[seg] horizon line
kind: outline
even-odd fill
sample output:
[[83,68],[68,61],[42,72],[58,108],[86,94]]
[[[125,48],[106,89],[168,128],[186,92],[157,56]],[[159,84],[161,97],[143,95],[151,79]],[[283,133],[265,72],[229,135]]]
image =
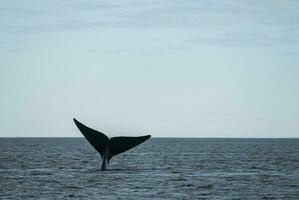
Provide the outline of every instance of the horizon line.
[[[152,135],[152,138],[163,139],[299,139],[299,137],[153,137]],[[79,137],[71,136],[72,137],[64,136],[47,136],[43,137],[29,136],[20,136],[22,137],[16,136],[18,137],[12,136],[4,137],[0,136],[0,139],[18,139],[35,138],[55,139],[55,138],[59,139],[59,138],[63,139],[67,138],[71,139],[72,138],[76,139],[79,138],[85,138],[82,136],[77,136]],[[117,135],[116,137],[118,137]],[[113,138],[112,136],[111,138]]]

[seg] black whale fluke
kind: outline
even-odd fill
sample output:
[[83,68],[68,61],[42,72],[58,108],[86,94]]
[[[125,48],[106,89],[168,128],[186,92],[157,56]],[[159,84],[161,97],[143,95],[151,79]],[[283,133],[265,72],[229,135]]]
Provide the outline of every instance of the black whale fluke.
[[106,135],[100,132],[90,128],[81,123],[75,119],[73,119],[76,125],[84,136],[93,147],[100,153],[102,160],[101,169],[104,170],[106,169],[109,162],[112,157],[116,155],[126,151],[142,143],[151,137],[151,135],[148,135],[136,137],[113,137],[109,139]]

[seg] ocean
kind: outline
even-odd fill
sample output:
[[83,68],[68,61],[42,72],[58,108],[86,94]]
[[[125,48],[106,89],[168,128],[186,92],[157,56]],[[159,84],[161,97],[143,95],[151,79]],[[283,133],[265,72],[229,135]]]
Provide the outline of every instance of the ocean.
[[203,139],[153,138],[138,146],[126,152],[113,157],[106,171],[100,171],[100,156],[84,138],[0,138],[0,199],[7,199],[299,199],[299,139]]

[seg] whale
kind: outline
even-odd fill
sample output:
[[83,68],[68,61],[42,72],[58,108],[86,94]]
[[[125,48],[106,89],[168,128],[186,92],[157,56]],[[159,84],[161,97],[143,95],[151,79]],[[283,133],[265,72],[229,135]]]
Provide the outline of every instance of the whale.
[[108,165],[112,157],[124,152],[144,142],[149,139],[152,135],[147,135],[135,137],[125,137],[127,136],[113,137],[109,138],[103,133],[88,127],[83,124],[74,118],[73,120],[76,125],[80,131],[87,140],[96,150],[101,156],[101,170],[107,170]]

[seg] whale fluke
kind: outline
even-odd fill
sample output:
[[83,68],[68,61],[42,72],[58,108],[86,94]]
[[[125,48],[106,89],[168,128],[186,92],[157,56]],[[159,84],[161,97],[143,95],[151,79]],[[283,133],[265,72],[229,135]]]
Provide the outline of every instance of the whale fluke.
[[148,135],[136,137],[113,137],[109,139],[106,135],[100,132],[86,126],[78,121],[75,118],[73,119],[76,125],[84,136],[93,147],[100,153],[102,160],[101,169],[104,170],[106,169],[109,162],[112,157],[128,150],[142,143],[151,137],[151,135]]
[[106,135],[100,132],[90,128],[81,123],[75,119],[74,120],[74,121],[76,125],[84,136],[93,147],[100,153],[101,157],[103,157],[105,149],[106,145],[107,146],[109,139]]

